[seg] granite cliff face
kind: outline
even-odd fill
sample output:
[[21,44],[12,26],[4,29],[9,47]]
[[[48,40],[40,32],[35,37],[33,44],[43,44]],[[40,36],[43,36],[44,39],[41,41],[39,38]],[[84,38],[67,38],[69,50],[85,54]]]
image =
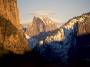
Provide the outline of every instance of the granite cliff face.
[[[39,44],[37,43],[42,44],[44,43],[44,39],[47,39],[45,38],[53,33],[50,31],[53,31],[57,29],[58,28],[57,24],[46,16],[34,16],[32,23],[30,24],[28,30],[25,34],[26,34],[26,38],[28,39],[29,43],[29,47],[34,48],[35,45],[36,47],[36,44]],[[49,32],[49,33],[48,34],[48,32]],[[59,37],[59,39],[60,39],[60,38]]]
[[5,20],[10,20],[13,25],[17,27],[19,27],[19,14],[17,6],[17,0],[0,0],[0,16],[4,16],[3,17],[7,19]]
[[32,36],[38,35],[40,32],[46,32],[54,30],[58,28],[57,25],[58,24],[55,24],[52,20],[45,16],[40,16],[36,17],[36,15],[33,19],[32,23],[29,25],[28,32],[29,35]]
[[79,27],[78,25],[79,29],[78,27],[79,31],[78,29],[78,35],[89,34],[90,34],[90,12],[88,13],[86,13],[80,16],[80,18],[82,21],[82,23],[79,23]]
[[[34,41],[30,43],[32,44],[30,45],[34,45],[33,47],[36,54],[37,52],[37,55],[40,55],[38,56],[44,60],[44,61],[52,63],[64,63],[69,64],[67,63],[79,62],[76,60],[80,60],[84,59],[84,61],[90,61],[86,59],[90,59],[90,53],[89,55],[90,49],[90,13],[86,13],[84,14],[83,14],[79,16],[72,18],[62,26],[59,28],[53,31],[49,32],[48,31],[46,35],[46,32],[44,32],[45,34],[44,36],[43,33],[41,33],[35,37],[34,37],[29,41]],[[40,42],[40,41],[43,41],[41,45]],[[77,61],[74,61],[75,60]]]
[[68,27],[66,28],[70,28],[72,24],[77,23],[78,23],[77,35],[79,35],[90,34],[90,12],[86,13],[76,17],[74,17],[71,19],[65,24],[63,25],[66,26]]
[[22,53],[26,50],[27,50],[28,46],[27,44],[28,44],[26,40],[22,30],[20,26],[19,19],[19,15],[17,5],[17,0],[0,0],[0,51],[1,53],[4,49],[12,52],[17,54],[21,54]]
[[[34,38],[31,38],[31,41],[33,40],[34,44],[40,44],[41,41],[43,46],[43,44],[50,43],[50,42],[59,41],[60,42],[60,41],[63,41],[65,39],[65,34],[64,34],[64,27],[65,29],[70,30],[72,29],[73,30],[73,27],[74,25],[77,24],[77,29],[76,29],[76,32],[75,32],[76,36],[87,35],[87,34],[90,34],[90,13],[82,14],[82,15],[72,18],[59,28],[50,32],[47,32],[47,34],[46,33],[41,33],[35,37]],[[34,42],[35,39],[35,42]],[[33,44],[32,42],[31,42]],[[36,43],[35,42],[36,42]]]
[[[58,29],[52,32],[56,34],[52,35],[51,35],[46,38],[47,41],[50,41],[48,40],[53,41],[59,41],[64,39],[64,33],[62,28],[65,28],[69,30],[69,29],[73,29],[73,25],[77,23],[78,28],[77,29],[77,36],[88,34],[90,34],[90,13],[87,13],[83,14],[79,16],[73,18],[68,21],[62,26]],[[56,32],[58,33],[55,33]]]

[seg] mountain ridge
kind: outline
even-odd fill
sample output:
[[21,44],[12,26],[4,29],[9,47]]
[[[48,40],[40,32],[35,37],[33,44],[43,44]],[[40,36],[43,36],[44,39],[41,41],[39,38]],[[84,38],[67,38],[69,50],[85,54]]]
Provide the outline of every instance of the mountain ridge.
[[[31,32],[31,36],[33,36],[39,34],[41,32],[46,32],[54,30],[58,28],[56,22],[55,24],[52,20],[45,16],[34,16],[32,23],[30,23],[28,30],[27,34],[28,33],[29,35],[29,32]],[[30,31],[30,30],[31,30],[32,31]],[[33,32],[33,33],[32,34],[32,32]]]

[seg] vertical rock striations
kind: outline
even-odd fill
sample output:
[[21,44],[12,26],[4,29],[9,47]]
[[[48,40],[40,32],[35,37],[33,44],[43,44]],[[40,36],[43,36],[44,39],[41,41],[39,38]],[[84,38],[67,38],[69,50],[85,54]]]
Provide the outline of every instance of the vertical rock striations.
[[28,44],[22,32],[19,21],[19,14],[17,6],[17,0],[0,0],[0,51],[1,53],[4,49],[7,50],[11,51],[17,54],[21,54],[22,53],[26,50],[27,50],[28,46],[27,44]]
[[19,14],[17,6],[17,1],[15,0],[0,0],[0,16],[3,16],[6,20],[10,20],[13,25],[17,27],[19,26]]

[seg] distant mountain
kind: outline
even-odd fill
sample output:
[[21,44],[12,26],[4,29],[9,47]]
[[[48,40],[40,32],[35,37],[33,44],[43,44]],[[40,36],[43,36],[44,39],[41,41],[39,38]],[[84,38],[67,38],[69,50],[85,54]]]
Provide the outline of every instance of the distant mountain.
[[[90,27],[90,20],[89,19],[90,19],[90,13],[87,13],[80,16],[74,17],[69,20],[69,21],[67,21],[67,23],[66,23],[59,28],[57,28],[57,29],[53,30],[51,32],[49,32],[49,34],[48,34],[48,31],[46,35],[44,34],[43,36],[41,33],[35,36],[38,36],[38,38],[36,37],[37,40],[37,43],[41,43],[39,41],[44,41],[44,43],[54,42],[53,41],[63,41],[65,37],[64,37],[65,35],[64,35],[64,31],[63,28],[70,30],[70,29],[73,29],[73,25],[77,24],[77,26],[78,28],[77,28],[77,33],[76,34],[78,37],[79,35],[88,34],[90,33],[89,27]],[[45,31],[42,31],[44,33]],[[40,24],[39,24],[40,25]],[[43,28],[42,28],[43,29]],[[48,35],[47,35],[48,34]],[[35,38],[35,37],[34,37]],[[40,37],[40,38],[39,38]]]
[[[46,40],[48,41],[51,40],[55,41],[56,40],[57,42],[57,39],[64,38],[64,33],[61,33],[60,29],[61,31],[61,29],[64,30],[61,28],[72,29],[73,29],[73,25],[77,23],[78,26],[77,31],[77,36],[86,34],[90,34],[90,13],[85,13],[87,14],[83,14],[80,16],[74,17],[71,19],[66,23],[59,28],[57,29],[59,30],[52,31],[55,33],[56,31],[58,32],[54,35],[48,36]],[[60,35],[61,35],[61,36],[60,37]],[[59,41],[60,41],[60,40],[59,39]]]
[[46,32],[54,30],[58,28],[57,24],[53,21],[47,17],[45,16],[36,16],[38,17],[34,16],[32,23],[30,23],[28,30],[28,32],[27,32],[30,36],[34,36],[37,35],[41,32]]
[[[73,25],[77,24],[77,26],[78,28],[77,28],[77,31],[75,33],[77,36],[80,36],[80,35],[90,34],[90,28],[89,27],[90,27],[90,13],[82,14],[81,16],[74,17],[70,19],[69,21],[67,21],[68,22],[61,26],[60,28],[57,28],[58,29],[52,30],[51,32],[47,32],[47,34],[44,34],[45,33],[45,31],[42,31],[43,33],[40,33],[38,35],[36,35],[36,40],[35,37],[34,38],[35,40],[38,42],[35,44],[40,43],[40,41],[42,41],[42,44],[46,43],[53,42],[53,41],[63,41],[65,39],[65,34],[64,34],[64,31],[63,28],[70,30],[73,29]],[[33,37],[31,38],[32,39]],[[44,34],[44,35],[43,34]],[[39,38],[40,37],[40,38]]]
[[[32,49],[33,47],[34,52],[46,62],[55,63],[70,63],[68,62],[72,63],[72,59],[74,63],[76,59],[76,63],[78,59],[77,60],[76,55],[80,58],[80,60],[89,58],[90,60],[89,50],[90,52],[90,47],[87,45],[90,45],[90,29],[89,31],[90,27],[89,29],[90,25],[90,13],[85,13],[87,14],[81,14],[83,15],[72,18],[66,23],[59,28],[50,32],[44,32],[37,35],[29,39],[29,42]],[[77,55],[78,52],[79,55]],[[84,49],[86,50],[81,50]],[[85,53],[86,55],[83,54]]]

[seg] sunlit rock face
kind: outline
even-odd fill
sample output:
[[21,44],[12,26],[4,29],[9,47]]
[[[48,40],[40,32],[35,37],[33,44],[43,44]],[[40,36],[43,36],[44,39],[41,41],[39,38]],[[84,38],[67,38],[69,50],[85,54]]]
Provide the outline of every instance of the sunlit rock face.
[[79,35],[90,34],[90,12],[83,14],[79,16],[73,18],[68,21],[65,25],[65,28],[67,25],[67,28],[71,28],[71,27],[74,23],[78,23],[77,35]]
[[[86,34],[90,34],[90,29],[89,31],[90,27],[89,29],[90,25],[90,13],[87,13],[80,16],[76,17],[75,17],[69,20],[69,21],[59,28],[53,31],[49,32],[48,31],[46,36],[46,34],[44,35],[42,35],[43,33],[40,34],[33,38],[35,39],[33,41],[38,39],[38,42],[37,40],[36,45],[35,45],[35,41],[34,44],[35,52],[41,56],[45,61],[56,62],[60,62],[60,61],[64,63],[68,63],[68,61],[69,61],[73,62],[70,60],[74,59],[75,58],[71,56],[75,55],[75,53],[73,52],[77,51],[78,47],[78,45],[77,45],[79,42],[77,38],[77,36]],[[39,37],[42,36],[42,40],[41,38],[36,38]],[[90,40],[89,38],[88,42]],[[36,46],[37,46],[36,49],[35,47]],[[83,44],[78,44],[81,45]],[[88,44],[90,44],[89,42]],[[85,43],[84,45],[86,45]],[[71,59],[69,58],[73,58]]]
[[80,16],[76,17],[75,17],[71,19],[66,23],[58,29],[53,31],[54,35],[47,36],[45,40],[47,42],[59,41],[63,41],[65,37],[63,28],[69,29],[67,30],[73,29],[73,25],[77,24],[78,28],[77,29],[77,34],[76,32],[77,36],[86,34],[90,34],[90,13],[87,13]]
[[64,39],[64,31],[62,27],[61,27],[58,29],[53,31],[52,34],[54,35],[48,35],[45,40],[46,44],[47,43],[55,41],[63,41]]
[[80,20],[78,20],[82,22],[81,23],[79,22],[79,27],[78,25],[79,29],[78,27],[79,31],[78,29],[78,35],[89,34],[90,34],[90,12],[82,15],[81,14]]
[[[59,28],[56,29],[51,31],[50,33],[48,30],[47,35],[43,30],[43,33],[41,33],[37,35],[38,37],[39,38],[35,37],[33,38],[35,39],[31,38],[31,40],[33,40],[32,39],[36,41],[37,39],[37,42],[36,43],[34,42],[36,44],[40,44],[38,43],[42,42],[42,45],[45,44],[55,41],[59,41],[59,42],[64,40],[65,38],[64,29],[62,28],[69,29],[67,30],[73,29],[73,27],[77,22],[78,24],[77,19],[73,19],[69,21]],[[31,42],[32,42],[32,41],[29,41]],[[43,34],[44,33],[44,36]],[[32,44],[33,44],[34,43],[32,43]]]
[[20,23],[19,25],[19,14],[17,6],[17,0],[0,0],[0,16],[2,16],[8,20],[10,20],[12,24],[16,26],[17,27],[19,27]]
[[29,27],[28,32],[29,35],[32,36],[38,35],[40,32],[46,32],[51,31],[57,29],[57,24],[47,17],[45,16],[34,16],[33,20]]
[[19,21],[19,17],[17,5],[17,0],[0,0],[0,47],[2,50],[5,49],[17,54],[21,54],[25,52],[24,51],[28,49],[28,45],[26,44],[28,44],[22,31]]
[[[76,22],[75,24],[72,25],[71,28],[67,29],[69,28],[64,27],[64,26],[52,32],[50,32],[50,35],[48,31],[48,35],[46,35],[46,38],[44,37],[45,35],[43,37],[45,38],[43,38],[45,43],[42,45],[41,46],[38,42],[38,46],[37,44],[35,49],[34,49],[37,54],[39,54],[40,57],[45,61],[52,63],[68,63],[70,59],[71,56],[72,58],[72,53],[75,48],[76,44],[76,40],[75,35],[76,37],[76,31],[78,27]],[[70,49],[72,49],[71,53],[70,50]],[[40,36],[39,34],[38,36]]]
[[[90,32],[89,28],[90,26],[90,18],[89,20],[90,16],[90,13],[85,13],[87,14],[83,14],[83,15],[72,18],[59,28],[54,30],[50,32],[47,32],[46,36],[44,33],[44,35],[40,34],[42,35],[38,34],[38,36],[37,34],[38,38],[36,38],[37,42],[36,44],[40,43],[41,41],[42,43],[42,44],[51,42],[56,41],[63,41],[65,38],[65,36],[63,28],[70,30],[74,28],[72,27],[76,24],[77,24],[77,28],[78,27],[76,31],[77,31],[76,35],[77,33],[77,37],[78,35],[89,34]],[[42,28],[42,30],[44,26],[42,25],[43,26]],[[43,33],[45,32],[43,31],[42,31]],[[38,22],[40,22],[39,20]],[[40,35],[40,39],[39,37]],[[43,21],[42,20],[42,22],[43,22]],[[36,28],[37,28],[37,27],[36,26]],[[49,34],[50,33],[52,34]],[[35,37],[34,38],[35,40]]]

